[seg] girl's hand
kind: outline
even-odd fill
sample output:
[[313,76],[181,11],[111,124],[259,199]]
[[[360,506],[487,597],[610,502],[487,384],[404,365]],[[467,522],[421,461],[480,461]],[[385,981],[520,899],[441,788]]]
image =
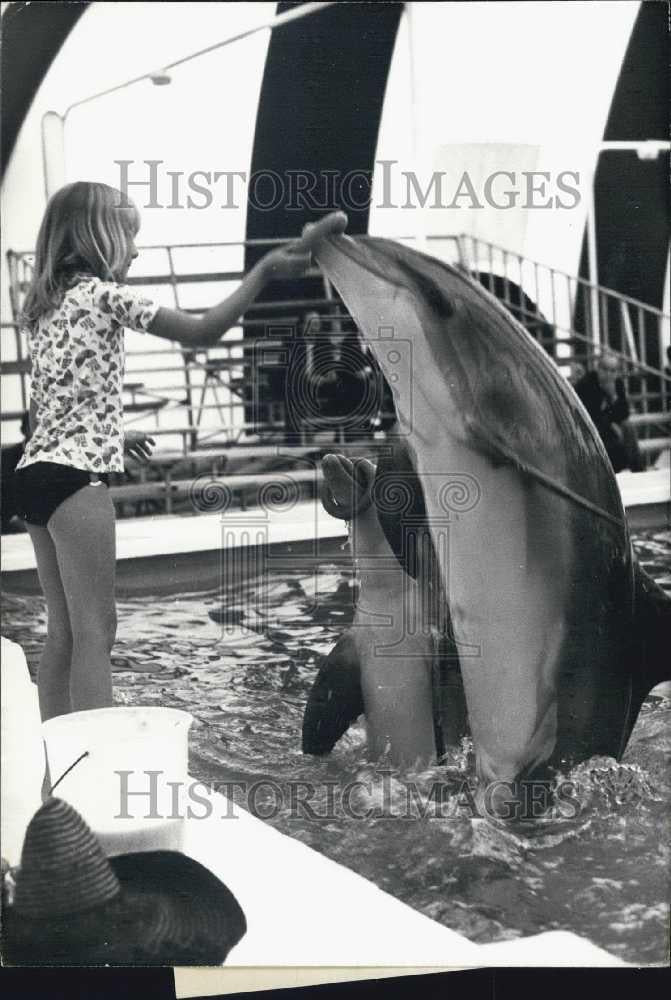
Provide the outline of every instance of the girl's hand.
[[125,437],[124,452],[130,456],[143,463],[147,462],[151,456],[153,447],[155,446],[155,439],[145,432],[136,430],[125,430]]
[[262,265],[265,279],[269,281],[279,279],[287,279],[301,277],[306,273],[311,264],[311,256],[309,252],[301,252],[298,248],[300,241],[296,240],[283,247],[278,248],[268,253],[262,260]]
[[301,237],[278,249],[270,252],[263,260],[262,264],[267,280],[298,277],[303,276],[310,266],[312,249],[320,240],[331,235],[342,233],[346,227],[348,220],[344,212],[333,212],[318,221],[305,226]]

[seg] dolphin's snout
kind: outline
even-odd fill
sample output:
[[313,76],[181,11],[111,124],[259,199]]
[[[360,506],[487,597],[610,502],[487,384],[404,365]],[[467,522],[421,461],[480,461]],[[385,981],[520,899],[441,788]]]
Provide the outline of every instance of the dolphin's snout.
[[330,213],[315,223],[307,223],[303,228],[301,237],[299,241],[300,249],[312,252],[317,244],[323,239],[344,233],[348,223],[348,217],[342,210]]
[[374,471],[372,464],[361,461],[355,463],[343,455],[328,454],[322,460],[322,470],[324,474],[325,486],[322,495],[323,506],[332,516],[342,519],[350,520],[356,515],[364,512],[370,506]]

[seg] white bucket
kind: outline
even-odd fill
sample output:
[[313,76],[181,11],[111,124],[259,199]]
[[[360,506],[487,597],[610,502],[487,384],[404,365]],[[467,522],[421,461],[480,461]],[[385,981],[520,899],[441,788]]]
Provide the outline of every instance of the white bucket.
[[188,730],[193,720],[191,714],[175,709],[156,707],[115,707],[67,714],[49,720],[42,725],[52,786],[58,782],[53,794],[69,802],[83,817],[101,842],[107,856],[146,850],[182,850],[183,844],[185,787],[188,777]]
[[1,652],[0,681],[0,730],[1,734],[0,767],[0,846],[3,857],[13,866],[19,865],[24,837],[28,823],[41,804],[41,792],[45,769],[45,763],[37,689],[31,681],[24,653],[20,646],[2,637],[0,645]]

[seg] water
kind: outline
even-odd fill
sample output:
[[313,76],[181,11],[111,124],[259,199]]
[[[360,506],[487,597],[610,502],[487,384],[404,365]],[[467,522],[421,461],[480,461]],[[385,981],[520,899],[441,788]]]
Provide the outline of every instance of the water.
[[[273,825],[359,873],[422,912],[480,943],[556,929],[570,929],[634,964],[668,963],[671,721],[671,701],[663,696],[647,698],[622,762],[598,757],[575,768],[570,776],[577,784],[575,817],[523,825],[472,817],[462,784],[473,774],[468,744],[450,751],[446,767],[401,775],[366,760],[364,725],[357,723],[327,759],[306,758],[299,752],[303,708],[320,657],[328,652],[351,618],[355,592],[351,571],[325,563],[314,573],[290,569],[267,581],[253,580],[227,594],[211,591],[177,597],[139,598],[119,602],[119,633],[113,656],[115,695],[124,704],[157,704],[186,708],[197,717],[191,736],[190,773],[209,784],[241,780],[248,784],[234,796]],[[34,672],[45,631],[45,610],[42,598],[5,596],[2,633],[22,644]],[[635,543],[642,565],[671,592],[671,533],[639,533]],[[435,794],[439,793],[442,815],[436,816]]]

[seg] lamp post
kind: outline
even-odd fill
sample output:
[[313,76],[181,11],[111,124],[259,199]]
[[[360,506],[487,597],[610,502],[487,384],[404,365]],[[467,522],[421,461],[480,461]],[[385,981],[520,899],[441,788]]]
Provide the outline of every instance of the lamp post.
[[43,115],[41,121],[41,144],[45,197],[47,201],[53,193],[65,183],[65,156],[64,139],[65,117],[52,110],[48,110]]
[[180,65],[264,30],[273,30],[290,22],[315,13],[334,5],[335,0],[325,0],[325,2],[309,2],[278,15],[260,24],[236,33],[222,40],[172,62],[161,69],[145,73],[72,103],[60,114],[52,110],[45,112],[41,122],[41,136],[45,191],[47,199],[65,182],[65,126],[68,115],[76,108],[140,82],[148,80],[155,86],[162,86],[170,84],[171,78],[169,71]]
[[164,86],[171,83],[171,78],[166,69],[145,74],[72,103],[65,110],[62,114],[52,110],[45,111],[41,120],[41,139],[45,193],[47,199],[65,183],[65,125],[71,111],[104,96],[128,87],[143,80],[150,80],[154,86]]

